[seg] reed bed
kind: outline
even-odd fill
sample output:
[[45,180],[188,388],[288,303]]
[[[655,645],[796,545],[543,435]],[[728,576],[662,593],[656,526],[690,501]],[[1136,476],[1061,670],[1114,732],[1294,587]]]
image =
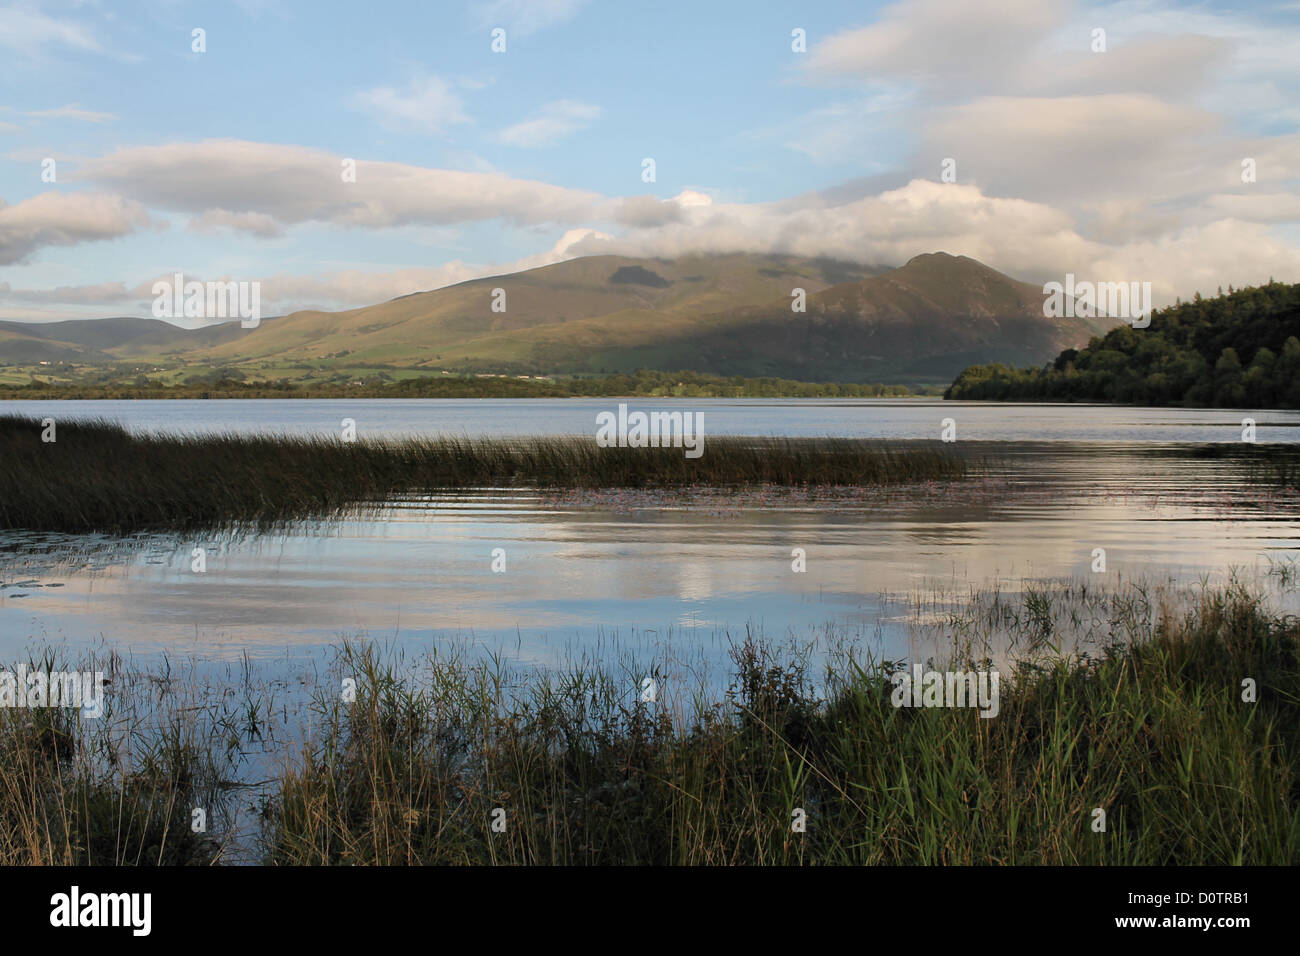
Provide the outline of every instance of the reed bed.
[[681,448],[601,448],[592,437],[493,439],[449,438],[344,441],[340,438],[224,435],[215,436],[133,435],[110,421],[69,421],[57,423],[54,442],[43,442],[39,420],[0,415],[0,528],[68,532],[121,532],[191,529],[238,522],[261,526],[299,519],[326,518],[403,493],[523,484],[546,488],[619,488],[770,485],[881,485],[963,478],[969,470],[966,461],[935,442],[885,442],[869,440],[707,437],[701,458],[687,458]]
[[[298,760],[283,776],[267,822],[267,861],[282,864],[592,864],[596,865],[935,864],[1239,865],[1300,863],[1300,622],[1268,613],[1258,597],[1235,585],[1204,592],[1189,604],[1138,615],[1141,596],[1119,596],[1114,642],[1094,655],[1053,656],[1024,662],[1002,686],[1000,713],[986,720],[973,710],[894,708],[885,672],[894,662],[852,662],[815,691],[799,661],[781,660],[763,645],[741,641],[734,650],[735,671],[726,698],[677,711],[641,701],[624,681],[594,670],[552,675],[510,694],[496,672],[443,666],[419,690],[394,677],[365,646],[344,649],[344,671],[358,675],[362,692],[354,704],[321,701],[321,722]],[[1032,632],[1068,609],[1051,606],[1073,598],[1051,589],[1026,593],[1014,617]],[[1242,701],[1242,680],[1256,681],[1258,701]],[[792,830],[796,808],[805,811],[806,832]],[[1106,812],[1105,832],[1093,830],[1098,807]],[[1011,611],[1004,595],[986,606]]]
[[118,655],[91,656],[72,667],[50,651],[26,662],[26,672],[6,668],[10,673],[51,675],[71,670],[103,673],[105,681],[104,711],[95,717],[69,707],[0,707],[0,865],[136,866],[209,865],[223,861],[227,848],[223,841],[234,832],[231,797],[242,788],[235,780],[253,738],[260,736],[271,701],[226,684],[214,689],[186,673],[172,673],[169,662],[151,674],[128,668]]
[[[1292,490],[1300,490],[1300,446],[1290,443],[1213,442],[1200,445],[1191,449],[1191,454],[1196,457],[1227,461],[1239,467],[1244,478],[1250,481]],[[1172,453],[1165,449],[1164,454]]]
[[[0,710],[0,863],[208,864],[237,859],[274,865],[549,864],[631,865],[908,864],[1227,865],[1300,864],[1300,620],[1271,611],[1265,598],[1234,582],[1172,596],[1129,584],[1108,589],[1043,583],[1016,594],[978,592],[941,627],[955,649],[982,653],[993,638],[1022,652],[1002,681],[998,714],[986,719],[970,708],[895,708],[887,675],[903,662],[873,659],[856,644],[828,658],[826,677],[814,681],[801,654],[747,636],[734,642],[729,677],[711,693],[666,685],[655,701],[642,700],[640,675],[600,665],[513,671],[494,659],[470,664],[456,656],[393,662],[371,643],[344,642],[297,709],[299,729],[279,736],[269,719],[285,710],[282,692],[253,691],[249,680],[199,689],[184,675],[113,670],[106,717],[94,723],[54,710]],[[222,809],[249,748],[261,753],[258,813],[241,854],[227,852],[235,814]],[[1061,628],[1086,614],[1103,620],[1088,649],[1062,647]],[[192,832],[195,806],[209,808],[209,834]],[[989,661],[956,657],[946,666],[981,670]],[[1098,808],[1106,812],[1105,831],[1094,830]],[[801,809],[805,831],[791,827]],[[1249,678],[1256,698],[1242,699]]]

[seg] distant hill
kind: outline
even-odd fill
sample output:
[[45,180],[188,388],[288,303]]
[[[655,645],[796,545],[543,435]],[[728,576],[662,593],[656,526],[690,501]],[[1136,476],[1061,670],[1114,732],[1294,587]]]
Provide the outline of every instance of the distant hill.
[[944,395],[948,399],[1113,402],[1135,404],[1234,407],[1300,407],[1300,284],[1273,283],[1203,298],[1152,313],[1150,326],[1141,330],[1122,325],[1080,350],[1066,349],[1045,367],[1016,369],[997,364],[964,369]]
[[696,356],[694,368],[721,374],[770,375],[822,381],[945,382],[967,365],[977,361],[1038,362],[1069,345],[1079,345],[1114,323],[1110,320],[1054,319],[1044,317],[1042,287],[1017,281],[967,257],[935,253],[917,256],[902,267],[883,274],[837,285],[808,296],[806,313],[792,313],[789,294],[775,302],[735,309],[713,316],[678,340],[666,334],[659,346],[673,345]]
[[[795,285],[817,290],[884,271],[842,263],[780,256],[720,255],[661,260],[606,256],[585,257],[509,275],[485,278],[339,313],[305,312],[291,314],[236,341],[195,353],[214,362],[232,363],[255,357],[285,362],[318,359],[346,359],[347,363],[554,372],[632,371],[637,368],[695,369],[695,357],[688,346],[666,346],[720,311],[788,296]],[[493,311],[494,289],[505,290],[505,311]]]
[[86,362],[102,362],[111,360],[112,356],[76,343],[62,340],[43,333],[44,325],[36,323],[0,322],[0,361],[16,364],[36,364],[42,362],[77,361]]
[[0,321],[0,360],[11,362],[67,361],[91,363],[113,362],[140,354],[153,354],[169,350],[182,352],[222,343],[238,337],[241,330],[238,322],[190,330],[154,318],[112,317],[99,319],[71,320],[43,323]]
[[[243,329],[235,322],[191,332],[153,319],[118,319],[27,325],[0,322],[0,359],[10,362],[9,341],[33,354],[44,346],[50,356],[79,350],[83,361],[150,361],[234,367],[242,365],[385,366],[410,369],[580,374],[623,373],[644,369],[850,382],[949,382],[963,367],[980,362],[1039,363],[1105,329],[1086,320],[1044,318],[1042,288],[1012,279],[969,258],[938,253],[916,257],[901,268],[867,267],[829,260],[750,254],[686,256],[673,260],[594,255],[509,275],[484,278],[343,312],[303,311],[265,321],[257,329]],[[806,312],[791,311],[793,289],[806,293]],[[496,289],[504,290],[504,311],[493,311]]]

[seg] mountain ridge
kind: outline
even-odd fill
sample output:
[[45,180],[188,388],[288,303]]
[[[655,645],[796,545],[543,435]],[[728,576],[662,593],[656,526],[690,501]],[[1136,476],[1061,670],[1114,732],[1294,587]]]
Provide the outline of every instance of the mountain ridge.
[[[129,361],[263,368],[307,363],[324,367],[381,367],[425,370],[526,371],[539,374],[595,374],[644,368],[823,381],[949,381],[967,365],[993,361],[1023,364],[1049,360],[1064,348],[1079,346],[1114,323],[1044,317],[1041,288],[1013,279],[973,259],[938,252],[919,255],[895,269],[795,256],[735,254],[651,258],[590,256],[401,296],[370,306],[338,311],[303,310],[263,321],[256,329],[243,329],[235,322],[188,330],[154,319],[73,320],[42,325],[0,322],[0,356],[10,362],[9,348],[32,354],[44,339],[63,362],[79,350],[84,362]],[[795,289],[805,290],[806,311],[792,311]]]

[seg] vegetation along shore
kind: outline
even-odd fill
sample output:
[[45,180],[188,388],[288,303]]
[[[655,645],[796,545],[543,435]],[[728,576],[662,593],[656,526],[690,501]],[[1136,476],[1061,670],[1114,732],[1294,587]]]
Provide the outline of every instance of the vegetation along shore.
[[1222,293],[1212,299],[1200,297],[1151,314],[1149,328],[1118,327],[1080,349],[1067,349],[1045,367],[1015,369],[1003,364],[973,366],[962,372],[944,394],[945,399],[1017,401],[1087,402],[1244,408],[1300,408],[1300,284],[1274,283]]
[[267,523],[334,516],[350,508],[376,504],[396,494],[518,483],[550,488],[601,488],[706,485],[878,485],[964,478],[969,464],[938,441],[887,441],[854,439],[707,437],[708,454],[688,458],[681,448],[601,448],[593,438],[568,437],[501,439],[433,438],[346,441],[341,437],[133,435],[114,423],[99,421],[56,422],[52,435],[40,420],[0,415],[0,528],[71,532],[120,532],[208,527],[228,522]]
[[[975,635],[1008,637],[1023,656],[1003,681],[995,718],[968,708],[894,706],[889,673],[901,665],[849,649],[816,681],[803,658],[751,639],[736,640],[726,691],[674,706],[638,695],[638,675],[585,667],[519,673],[445,657],[394,665],[369,643],[345,642],[313,691],[305,728],[291,745],[274,739],[268,722],[283,704],[263,687],[218,688],[207,698],[170,662],[158,673],[134,671],[117,659],[82,663],[109,673],[105,715],[94,721],[71,709],[0,708],[0,863],[130,865],[241,862],[276,864],[1298,864],[1300,853],[1300,624],[1239,584],[1201,589],[1169,602],[1134,584],[1104,588],[1065,583],[1014,595],[981,595],[953,613],[949,633],[965,635],[953,665],[987,668]],[[1096,645],[1084,653],[1058,647],[1058,630],[1072,617],[1104,620]],[[271,745],[288,749],[265,781],[238,782],[244,753]],[[205,830],[192,828],[195,807],[204,811]],[[340,692],[344,677],[355,681],[355,698]],[[30,666],[59,667],[52,654]]]

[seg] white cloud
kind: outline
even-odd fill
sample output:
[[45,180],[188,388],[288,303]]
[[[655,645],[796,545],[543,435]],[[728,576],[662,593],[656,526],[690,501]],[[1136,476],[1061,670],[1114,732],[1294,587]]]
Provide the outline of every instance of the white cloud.
[[413,78],[405,88],[378,87],[356,94],[348,100],[348,106],[367,113],[383,126],[392,129],[438,134],[444,132],[447,126],[469,122],[469,117],[463,112],[461,99],[446,80],[432,74]]
[[118,118],[115,114],[81,109],[77,104],[70,104],[60,107],[51,109],[31,111],[25,111],[22,115],[44,119],[63,119],[100,124],[114,121]]
[[[340,156],[321,149],[227,140],[124,149],[83,163],[73,174],[142,207],[185,213],[191,228],[274,237],[304,222],[370,229],[430,230],[491,220],[566,237],[545,251],[512,264],[476,265],[460,261],[420,269],[342,269],[324,276],[277,276],[287,300],[362,304],[460,279],[597,252],[674,256],[687,252],[779,252],[896,265],[919,253],[943,250],[972,256],[1017,277],[1040,282],[1069,271],[1148,279],[1166,297],[1267,278],[1300,279],[1292,222],[1300,222],[1296,169],[1300,32],[1261,13],[1137,0],[1090,7],[1063,0],[907,0],[871,14],[876,22],[819,38],[793,71],[800,81],[834,91],[799,119],[773,114],[762,136],[822,163],[856,162],[873,177],[765,204],[720,202],[689,188],[670,200],[649,196],[610,197],[498,173],[464,143],[446,162],[460,169],[431,169],[401,163],[358,161],[356,183],[340,181]],[[372,88],[349,101],[388,127],[438,133],[471,121],[460,98],[475,87],[468,80],[425,75],[404,86]],[[600,118],[599,106],[559,99],[486,138],[518,147],[551,146]],[[494,0],[471,8],[481,26],[504,26],[514,38],[573,17],[580,0]],[[80,241],[77,230],[4,233],[0,206],[0,253],[22,256],[43,242]],[[957,160],[957,184],[934,183],[946,157]],[[1107,53],[1088,50],[1092,26],[1108,29]],[[1256,160],[1258,183],[1240,183],[1241,160]]]
[[1223,219],[1237,219],[1258,223],[1277,223],[1300,222],[1300,194],[1275,192],[1243,193],[1232,194],[1223,193],[1210,196],[1201,208],[1192,212],[1201,213],[1215,221]]
[[[973,257],[1014,277],[1038,284],[1070,272],[1107,281],[1151,281],[1158,306],[1198,290],[1208,294],[1220,285],[1246,285],[1267,280],[1300,281],[1300,250],[1273,233],[1267,223],[1246,221],[1241,215],[1267,215],[1271,206],[1294,210],[1294,197],[1221,194],[1197,213],[1201,221],[1184,226],[1167,221],[1147,235],[1126,232],[1122,225],[1142,213],[1142,206],[1123,202],[1095,210],[1117,235],[1107,242],[1083,234],[1073,216],[1047,203],[987,195],[976,186],[916,180],[898,188],[846,199],[820,192],[769,203],[735,204],[709,201],[704,193],[688,189],[670,201],[638,196],[619,205],[601,206],[623,227],[620,235],[587,226],[569,228],[547,251],[511,262],[478,265],[457,259],[439,266],[390,270],[334,269],[323,275],[274,274],[261,278],[266,311],[284,312],[302,308],[349,308],[471,279],[534,268],[582,255],[611,254],[675,258],[687,253],[774,253],[833,258],[875,265],[898,265],[919,254],[938,250]],[[63,302],[87,302],[93,295],[63,292]],[[120,298],[114,286],[105,290],[104,307],[116,304]],[[148,284],[133,289],[144,305]]]
[[[306,309],[343,309],[374,304],[404,295],[437,289],[469,280],[517,272],[557,263],[578,255],[573,250],[584,241],[603,241],[613,237],[589,228],[567,230],[547,251],[510,262],[490,264],[470,264],[457,259],[438,266],[381,270],[336,268],[323,275],[278,273],[262,277],[244,275],[200,276],[186,274],[189,279],[222,281],[241,280],[259,282],[264,312],[271,314],[283,314]],[[0,303],[11,317],[50,319],[84,316],[85,312],[44,308],[17,313],[9,304],[76,307],[86,305],[116,308],[129,314],[146,315],[153,298],[153,282],[173,279],[171,274],[156,274],[128,288],[125,283],[117,282],[57,287],[52,289],[13,289],[8,282],[0,282]]]
[[[899,168],[912,178],[936,179],[943,160],[955,159],[958,183],[976,185],[988,196],[1016,196],[1068,212],[1080,233],[1105,243],[1140,240],[1224,219],[1224,201],[1208,197],[1240,185],[1240,163],[1247,156],[1258,161],[1260,185],[1293,183],[1300,137],[1292,132],[1300,84],[1290,64],[1300,57],[1300,31],[1259,20],[1249,11],[1219,11],[1152,0],[1087,6],[1059,0],[995,0],[975,5],[959,0],[911,0],[886,7],[869,26],[846,30],[817,41],[797,72],[806,83],[856,88],[859,96],[811,112],[781,139],[818,163],[861,156],[863,169],[880,173]],[[1264,216],[1264,203],[1237,203],[1238,218],[1269,222],[1295,221],[1286,203]],[[1094,27],[1106,29],[1106,52],[1090,50]],[[873,141],[892,144],[897,156],[873,146]]]
[[43,54],[48,47],[58,47],[91,52],[100,52],[102,48],[90,25],[63,17],[51,17],[33,8],[10,6],[0,8],[0,48],[8,48],[18,55],[29,57],[37,57]]
[[696,190],[689,189],[685,189],[672,200],[682,207],[695,207],[708,206],[712,204],[713,200],[711,196],[707,194]]
[[133,299],[133,295],[121,281],[110,281],[91,285],[62,286],[51,289],[13,289],[8,282],[0,282],[0,302],[75,304],[104,305],[117,302],[127,302]]
[[1272,276],[1285,281],[1300,281],[1300,250],[1272,235],[1266,225],[1229,218],[1182,228],[1168,235],[1104,242],[1082,235],[1073,216],[1047,203],[986,195],[977,186],[915,180],[902,187],[839,203],[815,194],[771,203],[691,205],[672,204],[673,215],[652,222],[642,216],[628,233],[613,239],[584,238],[572,247],[572,253],[675,257],[690,252],[740,252],[823,256],[875,265],[898,265],[921,253],[941,251],[973,257],[1016,278],[1039,283],[1068,271],[1102,278],[1151,281],[1159,303],[1231,283],[1237,285],[1263,281]]
[[83,242],[117,238],[150,224],[150,216],[141,205],[117,195],[45,192],[11,206],[0,199],[0,266],[22,262],[35,250],[44,246],[69,246]]
[[499,141],[512,146],[534,148],[554,145],[562,139],[574,132],[589,127],[601,114],[601,107],[572,100],[560,100],[545,105],[530,118],[501,131],[498,135]]
[[473,17],[479,27],[487,29],[499,27],[507,29],[507,35],[525,36],[550,26],[571,19],[589,0],[484,0],[476,4]]
[[640,196],[626,197],[619,202],[615,216],[616,222],[636,229],[653,229],[667,224],[685,221],[685,209],[705,207],[712,204],[713,200],[709,195],[695,190],[686,189],[671,199],[660,200],[652,196]]
[[227,230],[244,233],[261,238],[274,238],[284,235],[285,228],[271,216],[261,212],[247,212],[237,213],[221,209],[210,209],[191,219],[188,227],[193,231],[201,233],[209,233]]
[[1014,194],[1070,206],[1093,198],[1132,195],[1163,198],[1205,188],[1206,167],[1220,147],[1205,148],[1219,138],[1220,118],[1194,107],[1175,105],[1146,94],[1110,94],[1090,96],[1036,97],[985,97],[962,105],[940,108],[930,112],[916,154],[929,157],[936,177],[941,157],[956,159],[958,182],[973,182],[996,194]]
[[1063,0],[1004,0],[974,4],[957,0],[908,0],[886,7],[875,24],[838,33],[814,44],[805,63],[810,74],[826,79],[901,78],[931,89],[961,88],[975,82],[983,86],[1015,72],[1028,50],[1045,41],[1045,33],[1062,21],[1069,7]]
[[590,229],[567,230],[547,251],[510,262],[489,264],[474,264],[456,260],[438,266],[392,270],[335,270],[324,276],[277,274],[260,279],[263,299],[272,311],[283,313],[310,308],[343,308],[370,305],[408,294],[436,289],[474,279],[517,272],[553,264],[578,255],[573,250],[583,242],[611,238],[606,234]]
[[342,157],[318,149],[234,140],[212,140],[123,149],[82,163],[76,177],[106,186],[147,205],[200,216],[199,226],[230,226],[273,234],[272,221],[282,227],[308,222],[323,222],[345,227],[384,228],[409,224],[439,225],[499,219],[518,224],[563,223],[580,224],[595,219],[603,200],[598,194],[492,173],[426,168],[398,163],[357,160],[355,182],[342,181]]

